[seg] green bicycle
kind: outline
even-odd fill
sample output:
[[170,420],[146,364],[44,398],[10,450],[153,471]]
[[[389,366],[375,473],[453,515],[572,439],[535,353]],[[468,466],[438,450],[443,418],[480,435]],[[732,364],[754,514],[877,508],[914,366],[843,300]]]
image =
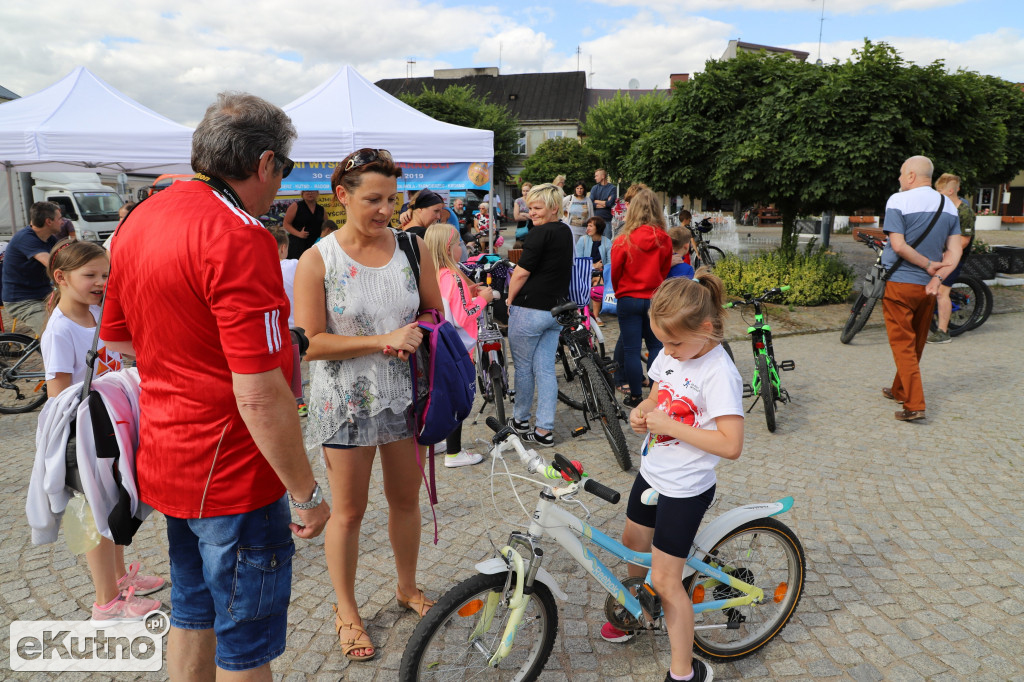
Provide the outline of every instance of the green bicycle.
[[723,306],[727,308],[752,305],[755,312],[754,324],[748,327],[747,332],[751,337],[755,365],[751,383],[744,386],[744,397],[756,397],[747,412],[751,411],[759,398],[764,406],[767,427],[770,432],[776,431],[775,401],[786,403],[791,401],[788,391],[782,387],[779,372],[795,370],[795,362],[791,360],[776,362],[773,349],[771,327],[764,322],[763,303],[789,289],[789,285],[769,289],[756,298],[752,293],[744,293],[742,301],[730,302]]

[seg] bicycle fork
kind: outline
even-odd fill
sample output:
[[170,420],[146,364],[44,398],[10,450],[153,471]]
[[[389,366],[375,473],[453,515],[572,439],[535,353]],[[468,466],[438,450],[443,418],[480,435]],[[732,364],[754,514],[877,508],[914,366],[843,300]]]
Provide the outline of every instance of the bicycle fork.
[[[484,654],[488,653],[478,638],[490,629],[494,615],[504,596],[512,585],[512,577],[515,573],[515,584],[512,594],[508,599],[509,616],[498,647],[489,660],[488,665],[495,668],[511,651],[515,637],[521,624],[529,599],[527,592],[532,586],[543,559],[543,550],[535,545],[531,546],[532,555],[528,568],[521,554],[509,544],[501,548],[500,553],[508,565],[508,573],[504,589],[501,593],[493,592],[489,594],[480,619],[470,637],[476,647]],[[513,537],[512,542],[525,545],[525,541]]]

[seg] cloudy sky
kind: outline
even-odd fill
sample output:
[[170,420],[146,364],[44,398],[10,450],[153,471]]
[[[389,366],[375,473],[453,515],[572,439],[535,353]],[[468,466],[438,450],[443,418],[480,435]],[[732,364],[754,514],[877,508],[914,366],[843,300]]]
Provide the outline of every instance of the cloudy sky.
[[1024,83],[1024,0],[823,0],[806,0],[598,0],[554,3],[471,0],[345,0],[331,2],[248,0],[99,0],[85,5],[75,0],[0,3],[0,85],[24,96],[46,87],[81,65],[147,106],[179,122],[194,125],[217,92],[228,89],[250,91],[283,106],[316,86],[343,65],[352,65],[370,79],[431,75],[434,68],[500,65],[502,73],[579,70],[590,72],[592,88],[625,88],[634,77],[642,88],[667,87],[669,73],[700,72],[706,60],[720,57],[730,39],[810,51],[812,61],[820,55],[823,60],[846,59],[865,37],[894,45],[906,59],[923,64],[942,58],[950,68],[964,68]]

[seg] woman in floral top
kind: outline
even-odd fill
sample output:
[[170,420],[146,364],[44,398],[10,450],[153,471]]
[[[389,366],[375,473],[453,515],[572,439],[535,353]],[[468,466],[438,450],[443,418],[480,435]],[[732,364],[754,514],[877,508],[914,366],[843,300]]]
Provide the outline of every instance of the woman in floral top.
[[415,352],[422,340],[416,318],[419,310],[443,307],[431,258],[419,237],[420,286],[390,224],[397,193],[396,180],[402,174],[386,150],[362,149],[349,155],[335,170],[331,184],[336,197],[347,209],[347,223],[301,256],[295,279],[295,321],[309,336],[310,392],[307,446],[321,447],[333,496],[333,512],[325,533],[326,561],[337,599],[335,624],[344,655],[351,660],[369,660],[376,652],[361,622],[354,593],[361,523],[368,499],[371,470],[376,450],[380,450],[385,494],[389,507],[389,534],[396,561],[398,602],[422,616],[432,604],[415,584],[421,521],[419,494],[421,477],[413,435],[412,388],[409,354]]

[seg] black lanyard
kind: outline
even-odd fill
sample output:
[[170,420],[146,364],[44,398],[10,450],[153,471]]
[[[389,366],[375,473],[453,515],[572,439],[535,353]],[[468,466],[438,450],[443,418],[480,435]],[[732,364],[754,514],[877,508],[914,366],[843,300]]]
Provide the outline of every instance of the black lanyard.
[[248,213],[236,192],[223,180],[217,177],[209,176],[198,171],[193,178],[206,184],[219,193],[226,197],[235,207],[244,212]]

